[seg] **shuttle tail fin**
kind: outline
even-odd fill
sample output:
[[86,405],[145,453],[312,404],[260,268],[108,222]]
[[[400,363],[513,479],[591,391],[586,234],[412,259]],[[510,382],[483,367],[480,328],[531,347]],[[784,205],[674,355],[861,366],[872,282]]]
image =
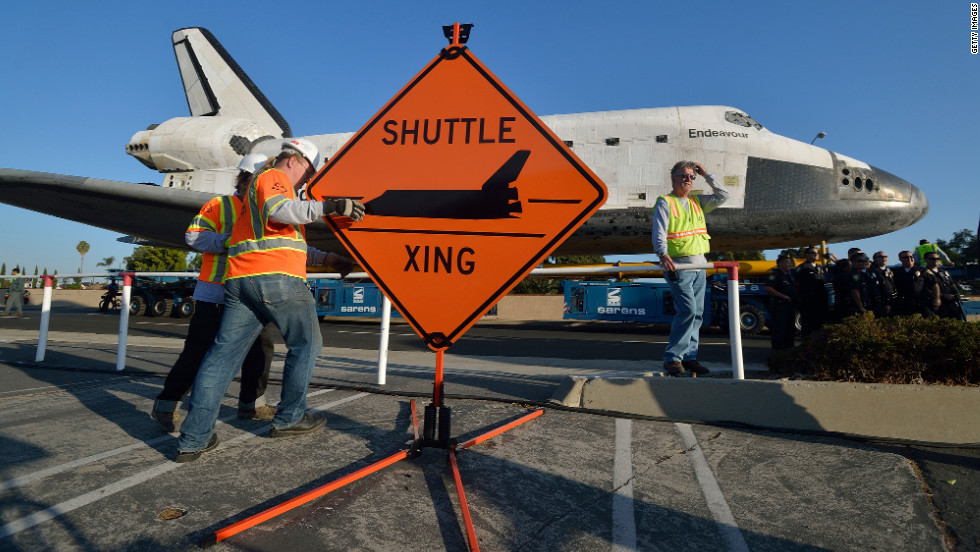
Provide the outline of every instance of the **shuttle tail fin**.
[[251,120],[263,128],[278,131],[283,139],[292,136],[289,125],[232,57],[209,31],[203,28],[194,27],[176,30],[172,35],[174,49],[190,111],[192,116],[227,116]]

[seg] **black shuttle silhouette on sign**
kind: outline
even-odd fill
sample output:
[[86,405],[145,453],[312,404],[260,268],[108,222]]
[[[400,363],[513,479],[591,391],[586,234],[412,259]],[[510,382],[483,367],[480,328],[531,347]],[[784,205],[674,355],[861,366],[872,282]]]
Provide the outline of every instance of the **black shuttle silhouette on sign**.
[[491,219],[514,218],[522,212],[521,204],[518,200],[518,189],[509,187],[518,177],[530,154],[530,150],[519,150],[514,154],[477,190],[390,190],[365,203],[366,213],[377,216],[388,216],[451,219]]

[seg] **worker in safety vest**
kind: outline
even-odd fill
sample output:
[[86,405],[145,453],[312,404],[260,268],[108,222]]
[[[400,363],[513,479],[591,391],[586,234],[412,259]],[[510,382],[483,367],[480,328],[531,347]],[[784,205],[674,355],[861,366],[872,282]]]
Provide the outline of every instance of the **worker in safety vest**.
[[921,239],[919,245],[914,252],[916,264],[923,267],[927,267],[926,254],[933,252],[939,256],[942,263],[952,264],[950,257],[937,245],[931,243],[926,239]]
[[[268,159],[264,154],[248,154],[239,164],[235,195],[215,197],[208,201],[192,221],[185,234],[185,242],[204,256],[193,294],[194,311],[190,321],[182,352],[166,377],[163,388],[153,404],[151,416],[164,432],[173,432],[180,418],[177,408],[181,399],[190,391],[201,363],[214,341],[219,329],[225,304],[223,282],[227,265],[227,241],[238,214],[244,206],[243,199],[256,171],[262,168]],[[271,330],[268,323],[251,345],[241,365],[241,382],[237,417],[245,419],[272,420],[276,409],[266,403],[265,394],[274,351]]]
[[242,213],[236,222],[229,241],[228,270],[224,283],[226,307],[215,343],[203,361],[194,383],[189,414],[181,426],[176,462],[190,462],[218,445],[214,428],[222,398],[250,344],[269,321],[278,327],[289,351],[284,365],[281,398],[269,435],[277,437],[309,433],[325,425],[325,415],[306,413],[306,392],[322,343],[313,297],[306,285],[306,266],[311,265],[333,266],[344,276],[353,268],[350,261],[336,254],[323,252],[307,246],[304,225],[327,215],[341,215],[358,222],[364,216],[364,206],[360,202],[345,198],[320,201],[297,199],[297,193],[316,172],[320,159],[316,146],[304,139],[288,139],[277,157],[269,160],[249,187]]
[[[672,193],[658,198],[654,208],[653,239],[654,252],[660,256],[660,262],[672,294],[676,314],[672,322],[669,340],[664,356],[664,370],[671,376],[690,374],[697,376],[707,375],[708,369],[697,362],[699,331],[703,316],[706,277],[703,269],[684,269],[682,265],[708,262],[705,255],[710,249],[705,214],[727,201],[729,194],[716,184],[714,176],[707,173],[700,163],[682,161],[675,164],[671,171]],[[714,193],[709,195],[692,192],[698,175],[703,176]]]

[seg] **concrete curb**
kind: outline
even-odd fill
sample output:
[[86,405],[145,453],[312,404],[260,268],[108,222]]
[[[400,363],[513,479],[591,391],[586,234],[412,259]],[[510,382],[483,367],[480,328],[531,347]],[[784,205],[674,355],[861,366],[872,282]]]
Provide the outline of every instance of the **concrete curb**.
[[794,381],[769,381],[665,378],[656,375],[651,377],[568,377],[553,394],[552,401],[568,407],[708,423],[735,423],[764,428],[845,434],[866,437],[932,443],[976,446],[980,441],[980,389],[973,387],[957,387]]

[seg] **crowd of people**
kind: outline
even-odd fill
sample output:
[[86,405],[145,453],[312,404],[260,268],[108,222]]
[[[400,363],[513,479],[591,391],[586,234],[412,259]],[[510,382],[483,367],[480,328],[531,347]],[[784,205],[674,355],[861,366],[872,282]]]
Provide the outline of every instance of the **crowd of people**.
[[872,312],[876,317],[921,315],[925,317],[964,319],[958,291],[950,275],[941,265],[941,261],[949,262],[949,257],[937,246],[923,239],[915,250],[903,250],[899,254],[900,267],[888,267],[888,254],[881,250],[870,257],[858,248],[850,248],[846,258],[838,259],[830,254],[826,260],[815,247],[805,249],[805,261],[793,269],[794,260],[786,254],[780,256],[765,288],[769,301],[773,350],[793,347],[795,339],[795,311],[799,311],[802,338],[806,338],[828,322],[838,323],[850,316]]

